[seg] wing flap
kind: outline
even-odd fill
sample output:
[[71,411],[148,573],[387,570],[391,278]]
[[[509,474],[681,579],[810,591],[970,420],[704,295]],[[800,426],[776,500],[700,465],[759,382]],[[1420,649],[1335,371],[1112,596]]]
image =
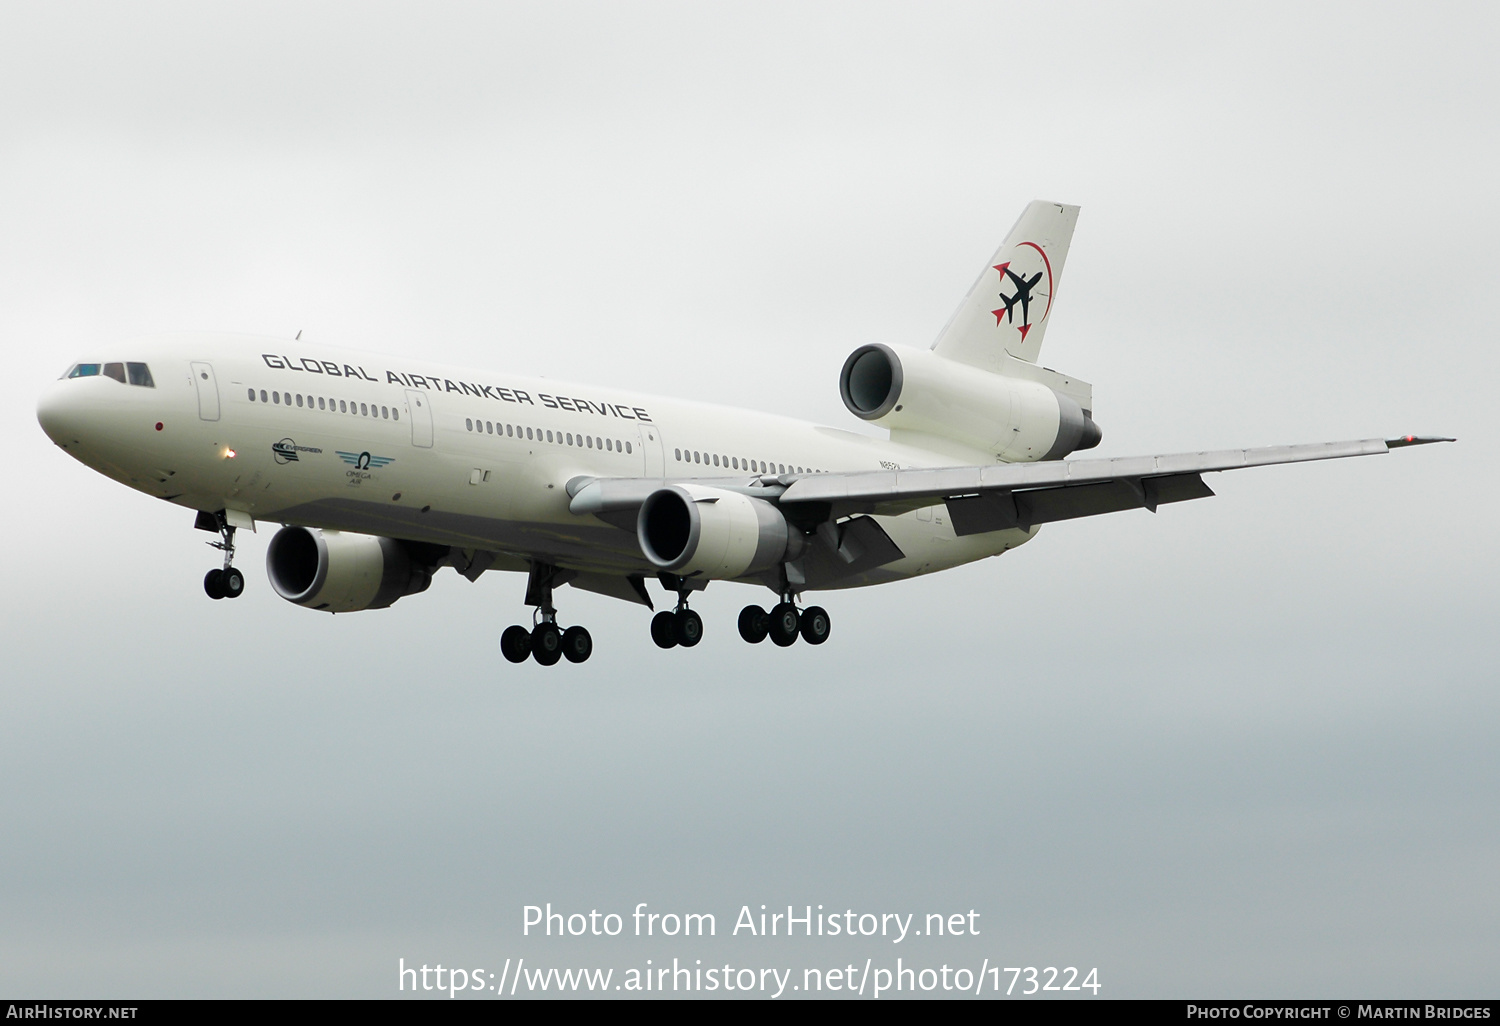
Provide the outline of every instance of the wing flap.
[[1092,484],[1023,491],[986,492],[979,495],[947,499],[946,504],[956,535],[961,536],[1018,528],[1139,508],[1155,509],[1157,505],[1213,496],[1213,492],[1196,473],[1144,479],[1120,479]]

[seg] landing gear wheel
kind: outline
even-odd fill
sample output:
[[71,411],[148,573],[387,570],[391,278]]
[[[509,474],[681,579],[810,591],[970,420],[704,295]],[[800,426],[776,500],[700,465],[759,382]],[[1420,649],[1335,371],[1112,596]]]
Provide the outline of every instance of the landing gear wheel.
[[561,659],[563,652],[561,634],[555,624],[550,622],[542,622],[534,628],[530,635],[532,656],[538,664],[546,666],[554,665]]
[[831,629],[831,623],[829,615],[822,607],[812,606],[805,609],[800,616],[800,635],[808,644],[819,645],[826,641]]
[[220,579],[220,584],[224,597],[231,599],[237,598],[244,592],[244,580],[242,572],[236,568],[231,567],[224,570]]
[[757,644],[766,638],[770,629],[770,616],[763,608],[756,605],[745,606],[739,614],[738,623],[739,632],[743,640],[751,644]]
[[702,637],[703,627],[701,617],[695,612],[689,609],[683,609],[675,612],[675,632],[678,643],[684,647],[692,647],[698,644]]
[[587,630],[580,626],[573,626],[564,631],[561,638],[562,651],[567,660],[573,663],[581,663],[587,660],[592,652],[592,641],[591,636]]
[[500,649],[505,658],[512,663],[523,663],[531,654],[531,632],[519,625],[513,625],[503,632],[500,641]]
[[224,571],[216,568],[207,572],[203,584],[205,592],[209,598],[216,600],[223,599],[226,594],[223,582]]
[[656,614],[651,623],[651,635],[653,640],[660,648],[668,649],[677,646],[676,623],[676,615],[668,610]]
[[770,639],[779,647],[791,646],[797,639],[800,627],[798,613],[794,605],[789,602],[783,602],[774,607],[770,614]]

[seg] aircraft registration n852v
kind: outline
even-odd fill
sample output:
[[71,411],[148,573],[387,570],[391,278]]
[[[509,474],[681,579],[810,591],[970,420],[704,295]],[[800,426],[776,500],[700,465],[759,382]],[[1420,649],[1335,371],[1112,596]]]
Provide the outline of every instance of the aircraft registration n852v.
[[1372,454],[1443,439],[1416,436],[1115,459],[1063,459],[1099,443],[1090,384],[1037,364],[1079,208],[1040,201],[1030,204],[930,349],[862,345],[844,363],[838,387],[850,413],[889,432],[884,439],[761,413],[476,369],[464,369],[272,338],[202,333],[151,336],[86,352],[40,400],[37,417],[46,433],[75,459],[124,484],[196,512],[196,527],[217,533],[224,560],[203,581],[214,600],[241,595],[245,578],[233,564],[235,531],[264,522],[280,524],[267,549],[267,574],[277,595],[311,609],[333,612],[380,609],[425,589],[444,565],[473,580],[488,570],[524,573],[533,626],[507,628],[500,647],[510,661],[583,662],[593,650],[586,628],[559,625],[555,588],[565,584],[654,608],[646,582],[656,578],[676,601],[651,619],[651,636],[661,648],[697,645],[704,627],[689,597],[715,580],[761,585],[777,597],[771,609],[746,605],[737,624],[746,642],[822,644],[830,636],[829,614],[801,601],[807,593],[885,583],[998,555],[1032,539],[1045,523],[1211,496],[1205,472]]

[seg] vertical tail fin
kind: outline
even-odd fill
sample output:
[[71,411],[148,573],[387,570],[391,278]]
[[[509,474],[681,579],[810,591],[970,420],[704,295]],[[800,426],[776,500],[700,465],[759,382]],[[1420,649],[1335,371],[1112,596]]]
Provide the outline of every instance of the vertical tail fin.
[[935,353],[948,359],[993,371],[1002,369],[1005,353],[1035,364],[1053,305],[1080,207],[1035,200],[1029,204],[933,346]]

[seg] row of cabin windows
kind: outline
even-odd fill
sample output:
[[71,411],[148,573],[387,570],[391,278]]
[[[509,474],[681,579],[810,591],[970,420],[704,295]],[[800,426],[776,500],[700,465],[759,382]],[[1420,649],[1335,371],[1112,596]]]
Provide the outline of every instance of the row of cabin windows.
[[82,363],[73,365],[62,377],[67,378],[74,378],[96,376],[103,376],[111,378],[119,382],[137,386],[154,388],[154,381],[146,363],[137,362],[110,362],[108,363]]
[[601,449],[615,452],[634,453],[630,442],[616,439],[561,432],[554,432],[550,430],[466,418],[465,422],[467,431],[539,441],[545,440],[550,443]]
[[257,397],[257,390],[250,387],[247,391],[249,401],[292,406],[294,402],[297,407],[393,420],[399,420],[399,409],[325,397],[272,391],[260,390]]
[[746,470],[751,472],[784,474],[789,473],[823,473],[820,470],[776,463],[771,463],[691,450],[674,449],[674,456],[678,462],[701,464],[737,470]]

